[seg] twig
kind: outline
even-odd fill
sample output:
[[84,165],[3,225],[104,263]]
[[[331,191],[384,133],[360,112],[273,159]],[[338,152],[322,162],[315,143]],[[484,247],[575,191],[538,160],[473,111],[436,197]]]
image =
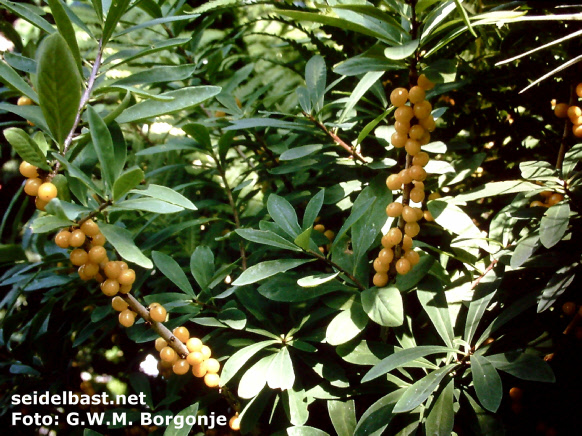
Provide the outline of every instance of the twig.
[[[566,116],[560,147],[556,164],[556,169],[560,172],[560,176],[562,172],[563,163],[568,146],[567,145],[567,139],[571,130],[572,124],[568,116],[567,118]],[[573,106],[577,100],[575,85],[571,83],[570,90],[569,106]]]
[[483,274],[478,277],[472,284],[470,289],[472,290],[476,288],[476,287],[484,277],[486,275],[492,270],[497,263],[499,259],[493,259],[490,264],[483,273]]
[[309,250],[306,252],[312,255],[318,259],[323,261],[332,267],[338,270],[345,275],[362,291],[366,290],[366,288],[357,278],[340,266],[326,257],[312,250]]
[[367,164],[367,163],[363,156],[354,148],[349,145],[344,141],[336,134],[332,131],[328,129],[325,125],[311,115],[303,111],[302,113],[311,121],[317,125],[317,126],[329,136],[339,145],[343,148],[349,153],[356,159],[360,160],[362,163]]
[[113,204],[113,200],[109,199],[108,200],[104,202],[94,211],[90,213],[85,217],[78,222],[78,226],[80,226],[85,222],[97,215],[102,211],[109,206]]

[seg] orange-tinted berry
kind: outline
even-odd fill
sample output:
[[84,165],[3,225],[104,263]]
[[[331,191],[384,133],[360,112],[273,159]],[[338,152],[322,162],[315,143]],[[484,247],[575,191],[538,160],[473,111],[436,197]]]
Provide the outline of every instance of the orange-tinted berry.
[[418,234],[420,230],[419,224],[416,222],[408,222],[410,223],[406,223],[404,228],[405,234],[413,238],[418,235]]
[[426,145],[430,143],[431,137],[429,132],[425,130],[422,136],[419,140],[419,142],[421,146]]
[[204,356],[202,355],[201,351],[192,351],[194,352],[190,352],[187,356],[187,360],[189,364],[193,366],[201,364],[204,360]]
[[516,401],[521,401],[521,400],[523,397],[523,392],[521,388],[517,387],[512,387],[509,391],[509,395],[512,400],[518,402]]
[[84,232],[79,229],[75,229],[71,234],[69,244],[73,247],[81,247],[85,242],[86,237],[85,236]]
[[386,182],[388,189],[393,190],[397,190],[401,189],[402,184],[402,180],[398,174],[393,174],[388,177]]
[[413,180],[422,181],[426,179],[427,175],[426,171],[421,166],[417,165],[412,165],[409,169],[409,171],[410,175]]
[[531,201],[530,206],[531,208],[536,207],[548,207],[543,202],[536,200],[532,202]]
[[409,122],[411,121],[414,116],[413,108],[409,106],[402,106],[397,109],[396,110],[394,114],[395,118],[396,121]]
[[[405,144],[405,149],[408,154],[412,156],[414,156],[421,152],[421,145],[419,141],[415,139],[408,139]],[[412,126],[415,127],[417,126]],[[411,131],[412,133],[412,128]]]
[[378,259],[380,259],[382,263],[389,264],[391,263],[394,257],[394,253],[392,249],[390,248],[384,248],[379,252]]
[[37,195],[39,199],[46,202],[50,202],[51,200],[57,196],[57,189],[55,185],[50,182],[45,182],[39,186]]
[[70,240],[71,234],[69,231],[65,230],[61,230],[55,237],[55,243],[58,247],[63,248],[68,248],[70,245]]
[[399,274],[403,275],[407,274],[410,270],[411,269],[411,265],[409,261],[405,258],[400,258],[396,263],[396,270]]
[[119,323],[125,327],[130,327],[134,324],[136,315],[134,312],[129,309],[127,309],[119,313]]
[[424,219],[429,222],[433,222],[434,220],[434,218],[429,210],[425,210],[427,211],[424,211]]
[[420,102],[416,104],[415,104],[413,108],[414,116],[419,120],[425,119],[431,115],[432,110],[432,106],[429,101],[424,100]]
[[373,282],[374,286],[379,287],[385,287],[388,282],[388,275],[385,273],[376,273],[373,278]]
[[424,167],[429,161],[429,155],[425,152],[421,151],[416,155],[414,156],[412,162],[413,166],[417,166]]
[[571,316],[575,314],[576,312],[576,304],[573,302],[567,302],[563,304],[562,309],[565,315]]
[[161,305],[158,303],[153,303],[149,306],[150,310],[149,312],[150,318],[154,321],[159,322],[163,322],[166,320],[167,312],[165,308]]
[[410,169],[403,169],[398,174],[403,184],[408,184],[412,182],[413,178],[411,172],[408,170]]
[[412,266],[416,265],[420,261],[420,257],[418,253],[417,252],[412,250],[407,250],[409,251],[405,251],[403,258],[408,260]]
[[89,251],[88,253],[90,261],[94,263],[99,264],[103,262],[107,257],[107,253],[103,246],[93,246]]
[[105,236],[103,234],[99,233],[91,238],[91,245],[96,246],[102,246],[105,244],[106,240]]
[[121,267],[118,265],[116,261],[110,261],[105,264],[104,271],[106,276],[110,279],[116,279],[121,273]]
[[402,214],[402,218],[408,223],[413,222],[417,222],[418,218],[417,214],[413,208],[409,206],[404,206]]
[[188,362],[184,359],[178,359],[173,365],[172,369],[175,374],[179,375],[183,375],[187,373],[190,369],[190,366]]
[[407,235],[404,235],[402,243],[402,246],[403,250],[408,251],[406,250],[411,250],[413,246],[413,241],[411,237]]
[[572,131],[574,136],[578,138],[582,138],[582,125],[580,124],[574,124],[572,127]]
[[201,352],[205,360],[206,360],[211,357],[211,350],[207,345],[203,345]]
[[558,103],[555,107],[554,111],[555,115],[559,118],[564,118],[568,117],[568,108],[569,108],[568,104],[564,103]]
[[187,340],[186,345],[188,349],[191,353],[194,352],[199,351],[201,350],[203,345],[202,341],[198,338],[194,337],[192,337]]
[[314,226],[314,230],[319,232],[322,233],[325,231],[325,226],[321,224],[318,224]]
[[197,363],[192,365],[192,372],[194,376],[199,378],[205,376],[207,372],[206,365],[206,361],[201,361],[203,362]]
[[85,273],[85,265],[81,265],[78,269],[78,274],[81,279],[81,280],[86,281],[90,280],[93,277],[91,277]]
[[387,216],[392,217],[396,217],[400,215],[401,214],[403,209],[403,205],[401,203],[393,202],[387,206],[386,211]]
[[389,230],[387,234],[382,237],[382,241],[381,242],[383,247],[386,248],[391,248],[396,245],[400,243],[402,239],[402,233],[400,229],[396,227],[394,227]]
[[89,259],[88,254],[85,250],[78,248],[72,251],[69,256],[71,263],[76,266],[80,266],[88,262]]
[[434,192],[430,194],[428,198],[429,201],[441,198],[441,196],[439,192]]
[[230,418],[229,423],[229,427],[234,431],[239,431],[240,429],[241,420],[238,415],[237,413],[236,415]]
[[389,269],[390,264],[389,262],[387,263],[383,262],[380,258],[376,258],[373,263],[373,267],[376,272],[379,273],[387,273]]
[[567,110],[567,113],[568,117],[572,120],[574,120],[581,116],[582,116],[582,110],[579,106],[573,105],[574,106],[570,106]]
[[24,161],[19,165],[19,170],[22,175],[27,178],[38,178],[39,176],[37,167],[25,161]]
[[172,347],[166,346],[160,352],[160,357],[163,361],[172,363],[176,361],[178,358],[178,356],[176,352]]
[[558,193],[555,193],[551,195],[547,201],[547,203],[551,206],[552,206],[560,202],[564,199],[563,195]]
[[396,132],[392,134],[391,139],[391,144],[396,148],[400,148],[404,147],[407,140],[408,139],[407,134],[403,133]]
[[119,292],[119,283],[114,279],[106,279],[101,285],[101,291],[106,295],[111,297],[115,295]]
[[334,232],[331,230],[326,230],[324,233],[325,236],[331,241],[333,241],[335,237],[335,232]]
[[218,386],[220,381],[218,374],[207,373],[204,377],[204,381],[207,386],[212,388]]
[[29,97],[25,96],[20,96],[17,101],[17,105],[19,106],[23,106],[32,105],[33,103],[33,102]]
[[218,373],[220,368],[220,364],[217,360],[213,358],[209,358],[206,362],[206,368],[208,373],[212,373],[214,374]]
[[128,308],[128,304],[125,300],[118,296],[115,296],[112,300],[112,307],[115,311],[119,311],[120,312]]
[[413,86],[409,91],[409,101],[413,104],[417,104],[424,100],[425,98],[425,90],[423,89],[419,86]]
[[39,187],[43,184],[41,179],[39,178],[29,178],[25,183],[24,187],[24,191],[27,195],[32,196],[36,196],[38,193]]
[[120,285],[120,287],[119,292],[123,294],[127,294],[131,291],[132,285]]
[[409,131],[409,134],[408,134],[411,139],[419,140],[424,134],[425,130],[424,129],[421,125],[415,124],[417,125],[412,126]]
[[425,90],[426,91],[430,90],[434,88],[435,84],[427,78],[425,74],[421,74],[418,78],[417,82],[418,86]]
[[413,202],[417,203],[421,203],[424,199],[425,198],[425,194],[423,189],[413,188],[410,193],[410,198]]
[[576,87],[576,95],[580,98],[582,98],[582,83],[579,83]]
[[160,337],[155,340],[155,349],[159,352],[168,345],[166,341],[162,338]]
[[410,129],[410,123],[408,122],[400,121],[396,121],[394,124],[394,128],[398,133],[406,135]]
[[180,326],[181,327],[176,327],[173,331],[174,336],[183,343],[187,342],[190,336],[188,329],[186,327]]
[[122,271],[117,278],[118,282],[122,285],[130,285],[134,283],[136,278],[135,271],[132,269],[128,269]]
[[128,266],[126,262],[124,261],[116,261],[117,265],[118,264],[122,271],[127,270],[128,268]]
[[419,120],[419,125],[420,125],[428,132],[433,132],[436,128],[436,123],[434,118],[431,114],[429,116],[423,119]]
[[93,237],[101,233],[100,232],[98,225],[91,219],[87,219],[80,227],[80,229],[84,232],[86,236]]
[[99,268],[98,264],[97,264],[89,262],[83,265],[84,269],[84,273],[89,277],[91,278],[95,277],[98,273],[99,272]]
[[401,87],[393,90],[390,95],[390,103],[396,107],[400,107],[405,105],[408,99],[408,93],[407,89]]

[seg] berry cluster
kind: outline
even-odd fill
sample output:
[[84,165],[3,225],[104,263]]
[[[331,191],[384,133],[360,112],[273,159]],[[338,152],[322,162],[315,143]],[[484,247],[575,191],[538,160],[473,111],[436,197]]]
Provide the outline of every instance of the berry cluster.
[[[559,103],[555,105],[554,110],[555,115],[559,118],[569,118],[573,125],[572,128],[572,132],[577,138],[582,138],[582,107],[575,105],[569,105],[566,103]],[[582,83],[579,83],[576,87],[575,91],[577,96],[582,99]]]
[[543,207],[547,208],[552,206],[562,201],[564,197],[562,194],[557,193],[550,191],[543,191],[539,194],[543,199],[543,201],[536,200],[531,203],[529,207]]
[[[331,249],[331,241],[332,243],[335,237],[335,232],[329,229],[326,230],[325,226],[322,224],[316,224],[313,229],[314,230],[321,233],[329,239],[330,243],[325,246],[320,246],[319,248],[320,252],[324,254]],[[317,223],[320,219],[320,217],[316,217],[315,223]]]
[[[191,337],[187,328],[181,326],[173,329],[173,335],[175,339],[180,341],[185,345],[189,352],[186,356],[179,356],[177,352],[162,338],[155,339],[155,349],[160,352],[161,365],[161,369],[167,368],[171,367],[173,372],[178,375],[185,375],[190,369],[194,376],[199,378],[203,377],[205,384],[209,387],[217,387],[219,384],[219,377],[218,372],[220,368],[220,363],[215,359],[211,357],[211,350],[208,346],[203,344],[199,338]],[[158,303],[152,303],[150,306],[150,315],[154,321],[160,319],[162,312],[165,320],[165,309]]]
[[49,181],[46,181],[48,174],[40,170],[35,166],[25,161],[20,164],[19,170],[22,175],[27,178],[24,187],[25,194],[35,197],[35,202],[37,209],[44,211],[46,206],[51,200],[57,196],[57,189],[55,185]]
[[[87,219],[78,227],[61,230],[55,237],[55,244],[63,249],[73,248],[69,256],[71,263],[78,268],[79,277],[85,281],[94,279],[100,283],[101,290],[105,295],[112,297],[119,293],[125,294],[129,293],[136,278],[135,270],[129,268],[126,262],[109,260],[107,252],[105,248],[106,238],[101,232],[96,222],[91,219]],[[124,311],[120,314],[120,323],[126,327],[133,325],[136,313]]]
[[[431,114],[432,106],[425,98],[425,92],[433,88],[434,84],[423,74],[418,77],[417,85],[408,90],[404,88],[395,88],[390,95],[390,102],[396,107],[394,127],[396,131],[391,138],[391,144],[396,148],[404,148],[407,154],[406,163],[406,168],[388,177],[386,183],[390,190],[405,190],[409,194],[404,196],[402,203],[394,202],[388,205],[386,212],[389,217],[399,218],[403,226],[391,228],[382,239],[382,249],[373,264],[376,273],[373,279],[374,286],[385,286],[388,281],[388,274],[393,263],[398,274],[407,274],[419,261],[419,254],[412,249],[412,238],[418,235],[420,228],[418,222],[425,214],[420,207],[413,207],[408,204],[410,200],[415,203],[422,203],[425,198],[424,180],[428,176],[424,168],[429,161],[429,155],[421,150],[421,146],[430,143],[430,134],[435,128],[435,120]],[[394,248],[400,246],[396,253],[402,252],[400,256],[396,256]]]

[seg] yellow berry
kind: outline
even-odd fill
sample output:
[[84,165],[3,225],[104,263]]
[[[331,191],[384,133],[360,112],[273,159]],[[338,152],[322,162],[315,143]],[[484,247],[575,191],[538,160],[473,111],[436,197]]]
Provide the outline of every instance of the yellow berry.
[[96,246],[102,246],[105,244],[106,240],[105,236],[103,234],[99,233],[91,238],[91,245]]
[[110,279],[117,279],[121,273],[121,269],[117,262],[113,261],[109,261],[105,264],[104,271],[106,276]]
[[410,123],[408,122],[400,121],[396,121],[394,124],[394,128],[396,131],[397,132],[401,134],[408,134],[408,132],[410,128]]
[[552,206],[560,202],[564,199],[563,195],[558,193],[553,193],[549,198],[547,201],[547,204],[551,206]]
[[417,124],[413,126],[410,129],[408,134],[411,139],[418,140],[423,136],[425,132],[424,128],[420,125]]
[[135,320],[136,314],[129,309],[127,309],[120,312],[119,317],[119,323],[125,327],[130,327],[134,324]]
[[99,264],[104,261],[107,257],[107,253],[103,246],[93,246],[89,251],[88,253],[90,261],[94,263]]
[[392,174],[387,178],[386,182],[388,189],[393,190],[397,190],[401,189],[402,184],[402,180],[398,174]]
[[394,227],[389,230],[387,234],[382,237],[382,246],[385,248],[391,248],[396,245],[400,243],[402,239],[402,233],[400,229],[396,227]]
[[27,178],[38,178],[39,176],[37,167],[25,161],[24,161],[19,165],[19,170],[22,175]]
[[240,429],[241,420],[238,415],[238,412],[236,415],[230,418],[229,423],[229,427],[234,431],[239,431]]
[[578,106],[572,105],[574,106],[570,106],[567,110],[567,114],[570,119],[576,119],[582,116],[582,109]]
[[112,300],[112,306],[115,311],[119,311],[120,312],[128,308],[128,304],[125,300],[118,296],[115,296]]
[[416,222],[417,220],[417,215],[413,208],[409,206],[404,206],[402,214],[403,219],[408,223],[411,222]]
[[532,202],[531,201],[530,206],[531,208],[536,207],[547,207],[544,203],[538,200],[536,200]]
[[43,184],[41,179],[39,178],[29,178],[25,183],[24,187],[24,191],[27,195],[32,196],[36,196],[38,193],[39,187]]
[[178,359],[173,365],[172,369],[175,374],[179,375],[183,375],[187,373],[190,369],[190,366],[188,362],[184,359]]
[[378,259],[380,259],[382,263],[390,264],[392,261],[394,257],[394,253],[392,249],[390,248],[384,248],[379,252]]
[[29,97],[25,96],[20,96],[18,100],[17,101],[17,105],[19,106],[23,106],[32,105],[33,103],[33,102]]
[[403,237],[402,246],[403,250],[408,251],[406,250],[411,250],[413,246],[413,241],[411,237],[407,235],[404,235]]
[[424,119],[431,115],[432,110],[432,106],[429,101],[424,100],[414,105],[413,109],[414,115],[418,120]]
[[218,375],[218,374],[207,373],[204,377],[204,381],[207,386],[212,388],[213,387],[217,387],[219,384],[220,379]]
[[70,244],[70,240],[71,234],[70,232],[66,230],[61,230],[55,237],[55,243],[58,247],[63,248],[68,248]]
[[80,227],[80,228],[87,236],[92,237],[96,236],[96,235],[100,234],[100,231],[98,225],[91,219],[87,219]]
[[577,87],[576,85],[576,91],[575,89],[576,95],[580,98],[582,98],[582,83],[578,83]]
[[149,306],[150,310],[149,312],[150,318],[154,321],[159,322],[163,322],[166,320],[167,312],[165,308],[161,305],[158,303],[153,303]]
[[410,89],[409,94],[409,99],[412,104],[417,104],[424,100],[425,98],[425,90],[423,89],[419,86],[415,86]]
[[206,360],[211,357],[211,350],[208,346],[204,345],[202,346],[201,352],[205,360]]
[[416,222],[408,222],[410,223],[406,223],[404,228],[405,234],[413,238],[419,234],[420,228],[419,224]]
[[324,234],[330,241],[334,241],[333,240],[335,236],[335,232],[334,232],[331,230],[326,230],[324,233]]
[[393,90],[390,95],[390,100],[392,104],[396,107],[400,107],[405,105],[408,99],[408,92],[405,88],[401,87]]
[[120,287],[119,292],[123,294],[127,294],[131,291],[132,285],[120,285]]
[[426,145],[430,143],[431,137],[429,132],[425,130],[423,134],[419,140],[419,142],[421,146]]
[[46,182],[39,186],[37,195],[39,199],[46,202],[50,202],[51,200],[57,196],[57,189],[55,185],[50,182]]
[[407,274],[410,270],[411,269],[411,265],[409,261],[405,258],[400,258],[396,263],[396,270],[399,274],[403,275]]
[[434,217],[432,215],[430,211],[426,210],[425,212],[424,210],[424,218],[425,220],[430,222],[434,221]]
[[86,238],[84,232],[79,229],[75,229],[71,234],[69,244],[73,247],[81,247],[84,243]]
[[185,344],[188,340],[190,336],[188,329],[182,326],[178,327],[176,327],[173,331],[173,335],[179,340]]
[[409,184],[411,183],[413,179],[412,174],[409,170],[410,169],[402,169],[398,174],[403,184]]
[[319,232],[322,233],[325,231],[325,226],[321,224],[318,224],[314,226],[314,230]]
[[408,154],[412,156],[414,156],[418,154],[421,150],[421,146],[420,142],[414,139],[408,139],[405,144],[405,149]]
[[101,291],[106,295],[111,297],[115,295],[119,292],[119,282],[116,281],[118,280],[112,279],[106,279],[101,285]]
[[412,164],[417,166],[424,167],[429,161],[429,155],[425,152],[422,152],[422,151],[413,157]]
[[555,107],[554,111],[555,115],[559,118],[564,118],[568,117],[568,108],[569,108],[568,104],[564,103],[558,103]]
[[88,262],[89,258],[87,253],[85,250],[77,248],[72,251],[69,256],[71,263],[76,266],[80,266]]
[[396,132],[392,134],[391,139],[391,144],[396,148],[400,148],[404,147],[406,142],[408,138],[406,134],[404,133],[403,133]]
[[420,125],[428,132],[433,132],[436,128],[436,123],[434,118],[431,114],[425,118],[419,120],[419,125]]
[[392,217],[396,217],[400,215],[401,214],[403,209],[403,205],[401,203],[393,202],[387,206],[386,211],[387,216]]
[[192,372],[194,376],[200,378],[200,377],[204,377],[207,372],[206,365],[206,361],[201,361],[203,362],[197,363],[192,365]]
[[572,131],[574,136],[578,138],[582,138],[582,125],[578,124],[574,124],[572,127]]
[[425,172],[424,168],[419,165],[412,165],[408,170],[412,179],[418,181],[423,181],[426,179],[427,175],[426,170]]
[[212,373],[214,374],[218,373],[220,368],[220,364],[217,360],[213,358],[209,358],[206,362],[206,368],[208,373]]
[[418,86],[427,91],[433,89],[435,85],[432,81],[429,80],[425,74],[421,74],[418,78],[417,82]]
[[187,340],[186,345],[188,349],[191,353],[194,352],[199,351],[201,350],[203,345],[202,341],[198,338],[194,337],[192,337]]
[[166,346],[160,351],[160,357],[163,361],[172,363],[178,360],[178,356],[176,352],[172,347]]
[[373,263],[373,267],[376,272],[379,273],[387,273],[389,269],[390,263],[385,263],[379,258],[377,258]]
[[190,352],[187,356],[187,360],[189,364],[193,366],[198,365],[204,362],[204,357],[200,351],[193,351],[195,352]]
[[417,265],[420,259],[419,255],[416,251],[410,250],[406,251],[405,252],[403,258],[407,259],[410,262],[411,266]]
[[373,278],[373,282],[374,286],[379,287],[383,287],[384,285],[385,287],[388,282],[388,275],[385,273],[376,273]]
[[414,116],[414,113],[412,107],[408,106],[402,106],[397,108],[394,115],[396,121],[409,122],[411,121]]
[[422,202],[424,200],[425,196],[424,190],[414,187],[410,192],[410,198],[413,202],[418,203]]
[[135,271],[132,269],[128,269],[122,271],[117,278],[117,279],[121,285],[130,285],[134,283],[136,278]]
[[99,267],[98,265],[94,263],[88,262],[83,265],[84,269],[84,273],[89,277],[91,278],[95,277],[98,273],[99,271]]
[[160,337],[155,340],[155,349],[159,352],[164,348],[168,346],[167,341],[166,341],[162,338]]

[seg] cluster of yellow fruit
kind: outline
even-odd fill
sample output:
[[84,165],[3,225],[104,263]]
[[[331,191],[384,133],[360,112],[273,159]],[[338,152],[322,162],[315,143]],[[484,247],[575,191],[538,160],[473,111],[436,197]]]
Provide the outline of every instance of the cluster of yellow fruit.
[[[571,105],[571,106],[566,103],[559,103],[555,105],[554,110],[555,115],[559,118],[569,118],[573,125],[572,129],[573,135],[579,138],[582,138],[582,108],[576,105]],[[579,83],[576,87],[575,91],[577,96],[582,99],[582,83]]]
[[[129,268],[126,262],[109,260],[105,247],[106,239],[101,232],[97,223],[91,219],[86,219],[79,227],[61,230],[55,237],[55,244],[61,248],[73,248],[69,256],[70,261],[74,266],[78,266],[78,273],[80,278],[85,281],[93,279],[100,283],[101,291],[111,298],[119,293],[125,294],[129,293],[136,278],[135,270]],[[124,327],[130,327],[134,323],[136,314],[127,308],[127,304],[122,299],[118,299],[126,305],[120,312],[119,321]]]
[[[399,172],[388,177],[386,183],[389,190],[400,190],[405,185],[410,185],[409,199],[416,203],[422,203],[425,198],[424,180],[428,177],[424,167],[429,163],[429,155],[421,150],[421,146],[430,143],[430,134],[435,128],[435,121],[432,115],[432,106],[425,98],[425,92],[433,88],[434,84],[423,74],[418,77],[417,85],[408,90],[404,88],[395,88],[390,95],[390,102],[396,107],[394,127],[396,131],[391,138],[391,144],[396,148],[404,148],[407,153],[407,167]],[[389,280],[388,275],[392,264],[395,260],[395,269],[398,274],[407,274],[419,261],[419,254],[412,249],[412,238],[418,235],[420,228],[418,223],[426,214],[428,219],[432,218],[429,212],[423,212],[421,208],[394,202],[388,205],[386,212],[389,217],[400,217],[405,223],[403,228],[404,232],[398,227],[391,228],[382,239],[382,249],[373,264],[376,273],[373,279],[374,286],[385,286]],[[401,244],[402,254],[399,258],[395,259],[394,247]]]
[[24,186],[24,190],[27,195],[35,197],[35,202],[37,209],[44,211],[46,206],[51,200],[57,196],[57,188],[53,183],[45,181],[47,174],[35,166],[25,161],[20,164],[19,170],[22,175],[27,178]]
[[[313,229],[314,230],[324,234],[324,236],[325,236],[329,239],[330,243],[334,240],[335,236],[335,232],[329,229],[327,231],[323,224],[316,224]],[[320,246],[319,249],[321,253],[325,253],[325,252],[330,250],[331,246],[331,244],[327,244],[326,246]],[[317,217],[315,221],[317,223],[320,219],[320,217]]]
[[564,195],[550,191],[543,191],[539,194],[543,199],[543,201],[536,200],[531,203],[529,207],[543,207],[547,208],[556,204],[560,202],[564,199]]
[[[178,375],[185,375],[190,369],[194,376],[199,378],[204,377],[205,384],[209,387],[217,387],[219,384],[219,377],[218,372],[220,368],[220,363],[215,359],[211,357],[211,350],[208,346],[203,344],[199,338],[191,337],[187,328],[180,326],[173,330],[174,339],[181,341],[185,345],[189,352],[186,356],[179,356],[177,352],[162,338],[155,339],[155,348],[160,354],[161,363],[162,367],[171,367],[173,372]],[[155,320],[151,312],[156,308],[162,307],[157,303],[150,304],[150,316]]]

